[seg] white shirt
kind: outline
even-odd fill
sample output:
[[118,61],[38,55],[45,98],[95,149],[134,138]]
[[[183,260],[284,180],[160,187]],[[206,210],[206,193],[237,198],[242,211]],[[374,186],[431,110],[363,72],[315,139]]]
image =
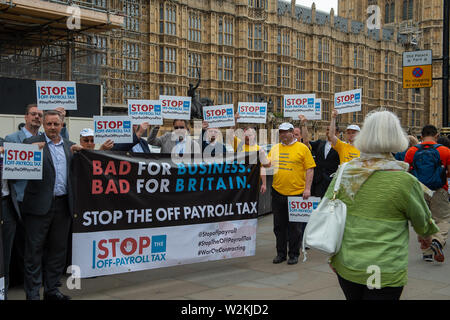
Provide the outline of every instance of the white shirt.
[[324,157],[326,160],[326,158],[332,147],[330,141],[327,141],[324,148]]

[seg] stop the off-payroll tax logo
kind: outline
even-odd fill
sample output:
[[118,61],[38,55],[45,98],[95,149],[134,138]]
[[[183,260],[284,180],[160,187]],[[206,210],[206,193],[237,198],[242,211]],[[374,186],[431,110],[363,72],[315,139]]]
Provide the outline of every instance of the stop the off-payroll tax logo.
[[93,252],[92,269],[101,269],[150,263],[166,261],[167,235],[156,235],[152,236],[129,237],[122,239],[118,238],[102,239],[98,241],[92,241]]

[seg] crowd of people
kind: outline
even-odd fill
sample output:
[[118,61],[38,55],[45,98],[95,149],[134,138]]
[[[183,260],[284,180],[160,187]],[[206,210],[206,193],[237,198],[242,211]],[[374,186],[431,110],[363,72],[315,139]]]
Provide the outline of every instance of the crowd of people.
[[[300,254],[300,245],[306,223],[289,222],[288,196],[299,196],[306,200],[311,196],[331,198],[334,184],[333,176],[341,164],[349,162],[344,172],[338,196],[347,206],[347,219],[341,249],[329,262],[347,299],[399,299],[407,280],[409,220],[416,233],[426,262],[444,262],[443,249],[447,240],[450,212],[447,177],[450,177],[450,152],[448,138],[440,137],[437,129],[430,124],[423,128],[420,142],[414,137],[405,134],[396,115],[388,111],[375,111],[368,114],[361,129],[354,123],[345,128],[345,142],[339,138],[339,128],[335,121],[339,113],[335,109],[324,139],[311,141],[308,129],[308,120],[304,115],[299,116],[300,127],[295,127],[287,121],[278,126],[279,143],[273,145],[268,154],[257,143],[255,127],[248,125],[243,128],[243,137],[234,136],[229,142],[234,152],[258,152],[261,160],[261,194],[267,191],[266,174],[274,174],[271,190],[273,226],[276,242],[276,255],[272,262],[276,265],[285,261],[290,265],[297,265]],[[71,298],[59,291],[60,279],[67,264],[68,241],[71,227],[73,198],[70,169],[74,152],[84,149],[95,150],[94,131],[87,127],[80,132],[79,143],[70,142],[64,121],[65,111],[61,108],[44,112],[31,103],[25,109],[25,125],[17,131],[0,140],[0,154],[4,142],[36,144],[43,150],[43,171],[41,180],[1,180],[1,214],[6,294],[9,285],[8,278],[14,240],[19,243],[18,254],[24,265],[24,287],[27,299],[40,300],[40,288],[44,286],[44,300],[66,300]],[[109,140],[100,145],[99,150],[126,151],[151,154],[151,146],[159,147],[162,153],[170,153],[181,156],[186,153],[207,152],[212,155],[229,152],[217,128],[210,128],[207,122],[203,121],[201,135],[197,140],[190,135],[189,120],[174,120],[172,131],[159,136],[159,127],[154,125],[146,139],[145,134],[150,128],[148,122],[133,126],[133,143],[115,143]],[[383,273],[380,288],[372,290],[367,287],[367,266],[378,265]]]

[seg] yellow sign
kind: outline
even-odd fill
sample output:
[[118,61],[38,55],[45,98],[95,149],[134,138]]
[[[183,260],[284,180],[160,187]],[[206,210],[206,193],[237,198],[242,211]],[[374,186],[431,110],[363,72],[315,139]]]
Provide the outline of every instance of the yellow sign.
[[418,88],[425,88],[432,87],[432,65],[422,65],[420,66],[411,66],[403,67],[403,89]]

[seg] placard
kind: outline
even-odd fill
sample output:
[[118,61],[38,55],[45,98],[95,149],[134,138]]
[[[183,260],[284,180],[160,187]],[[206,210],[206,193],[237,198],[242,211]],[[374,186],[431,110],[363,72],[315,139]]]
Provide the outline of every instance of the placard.
[[304,94],[300,95],[284,95],[284,118],[292,117],[294,120],[298,120],[298,116],[301,114],[305,116],[308,119],[315,114],[315,104],[314,106],[315,98],[315,94]]
[[238,109],[239,117],[237,120],[238,123],[266,123],[267,113],[267,103],[263,102],[258,103],[252,102],[238,102]]
[[321,120],[322,118],[322,99],[315,99],[314,108],[315,111],[314,114],[307,117],[307,120]]
[[115,143],[133,143],[133,134],[132,121],[130,117],[116,116],[94,116],[94,142],[97,144],[101,144],[108,140],[112,140]]
[[203,107],[203,120],[208,122],[209,127],[213,128],[226,127],[233,127],[235,124],[234,113],[234,109],[232,104],[227,104],[229,105],[225,105],[211,106]]
[[3,169],[2,175],[3,179],[15,179],[38,180],[42,180],[43,153],[36,144],[5,143],[4,144]]
[[308,222],[313,210],[317,208],[321,200],[321,197],[309,197],[306,201],[301,197],[288,197],[288,201],[289,219],[290,222]]
[[37,105],[39,110],[52,110],[58,107],[62,107],[66,110],[77,110],[77,105],[76,82],[70,81],[36,81]]
[[361,111],[362,97],[362,88],[354,90],[336,93],[335,92],[334,104],[334,108],[339,111],[339,114],[341,114]]
[[163,125],[163,121],[161,109],[161,102],[158,100],[128,100],[128,115],[132,120],[132,124],[140,124],[147,121],[150,125]]
[[191,97],[170,96],[160,95],[159,99],[161,103],[162,113],[162,117],[165,119],[171,119],[190,120],[191,110]]

